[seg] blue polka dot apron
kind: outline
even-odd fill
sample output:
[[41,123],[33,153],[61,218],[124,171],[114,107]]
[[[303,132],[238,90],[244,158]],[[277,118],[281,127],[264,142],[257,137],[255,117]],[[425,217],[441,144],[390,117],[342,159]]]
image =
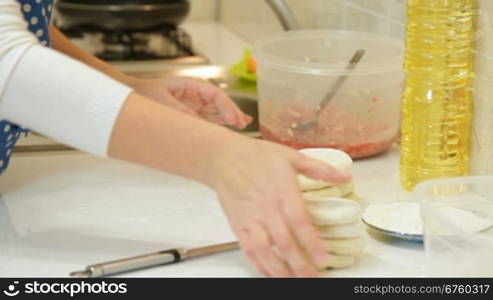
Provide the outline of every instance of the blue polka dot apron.
[[[53,0],[18,0],[21,6],[21,8],[24,18],[28,23],[28,28],[39,40],[42,44],[48,47],[51,45],[48,30],[53,9]],[[16,125],[4,120],[0,120],[0,174],[6,170],[9,164],[9,160],[12,150],[21,134],[28,131]]]

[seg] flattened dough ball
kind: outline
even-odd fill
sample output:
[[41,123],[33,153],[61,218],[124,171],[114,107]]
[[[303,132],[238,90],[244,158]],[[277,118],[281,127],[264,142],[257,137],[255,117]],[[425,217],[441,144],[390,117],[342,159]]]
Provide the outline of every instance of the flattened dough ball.
[[340,239],[355,238],[360,237],[363,233],[364,228],[362,223],[363,222],[359,221],[354,223],[343,225],[339,225],[319,226],[317,227],[320,237],[324,239]]
[[345,239],[324,239],[323,242],[325,249],[330,253],[342,255],[352,255],[357,256],[361,254],[364,250],[366,243],[365,238],[361,237]]
[[[353,163],[351,157],[344,152],[336,149],[324,148],[309,148],[300,150],[301,153],[306,155],[314,159],[317,159],[321,161],[334,167],[341,172],[350,173],[352,168]],[[318,180],[314,180],[307,177],[303,175],[298,175],[298,181],[300,188],[304,191],[317,190],[322,189],[329,186],[334,186],[338,184],[334,183]]]
[[344,197],[350,194],[355,190],[355,185],[351,182],[344,184],[338,186],[328,187],[318,190],[307,191],[302,193],[304,199],[310,202],[323,202],[327,198],[340,197]]
[[322,270],[327,269],[340,269],[349,267],[355,264],[356,260],[354,256],[348,255],[329,254],[329,261],[325,264],[321,266],[318,268]]
[[[307,205],[307,209],[313,223],[318,226],[338,225],[347,224],[351,225],[361,220],[361,207],[356,201],[340,198],[320,198],[318,202],[312,202]],[[325,230],[329,230],[331,228],[325,228]]]

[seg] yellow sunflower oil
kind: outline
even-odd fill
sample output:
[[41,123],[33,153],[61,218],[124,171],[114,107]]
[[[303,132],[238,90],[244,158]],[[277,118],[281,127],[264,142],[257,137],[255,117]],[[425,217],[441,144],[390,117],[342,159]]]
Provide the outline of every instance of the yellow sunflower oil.
[[468,174],[468,167],[473,97],[474,55],[476,32],[477,5],[476,0],[408,0],[408,13],[405,66],[406,76],[406,87],[403,98],[401,141],[401,181],[404,188],[409,191],[418,183],[425,180],[437,178],[462,176]]

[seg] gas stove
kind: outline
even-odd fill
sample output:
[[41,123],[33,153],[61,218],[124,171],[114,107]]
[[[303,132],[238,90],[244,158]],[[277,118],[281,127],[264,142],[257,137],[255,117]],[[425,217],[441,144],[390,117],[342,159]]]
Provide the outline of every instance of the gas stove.
[[178,27],[167,27],[157,30],[142,32],[108,32],[80,29],[73,29],[66,31],[61,26],[60,30],[73,42],[80,47],[103,60],[108,62],[123,72],[133,75],[143,77],[149,77],[156,76],[163,70],[171,67],[182,66],[204,65],[209,63],[207,58],[196,51],[193,47],[190,35],[185,31]]

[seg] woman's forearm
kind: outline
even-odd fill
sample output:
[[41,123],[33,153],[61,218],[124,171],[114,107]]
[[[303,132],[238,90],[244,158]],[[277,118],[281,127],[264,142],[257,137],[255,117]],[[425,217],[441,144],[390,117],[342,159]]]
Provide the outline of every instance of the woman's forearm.
[[211,185],[209,173],[212,166],[228,144],[244,138],[227,129],[207,122],[169,108],[136,93],[132,93],[128,98],[119,115],[111,136],[108,153],[110,157],[134,162],[183,176]]
[[90,66],[123,83],[131,87],[135,87],[138,80],[121,72],[109,64],[103,61],[86,51],[80,48],[72,42],[57,29],[53,25],[50,28],[50,34],[53,48],[58,51],[63,53]]

